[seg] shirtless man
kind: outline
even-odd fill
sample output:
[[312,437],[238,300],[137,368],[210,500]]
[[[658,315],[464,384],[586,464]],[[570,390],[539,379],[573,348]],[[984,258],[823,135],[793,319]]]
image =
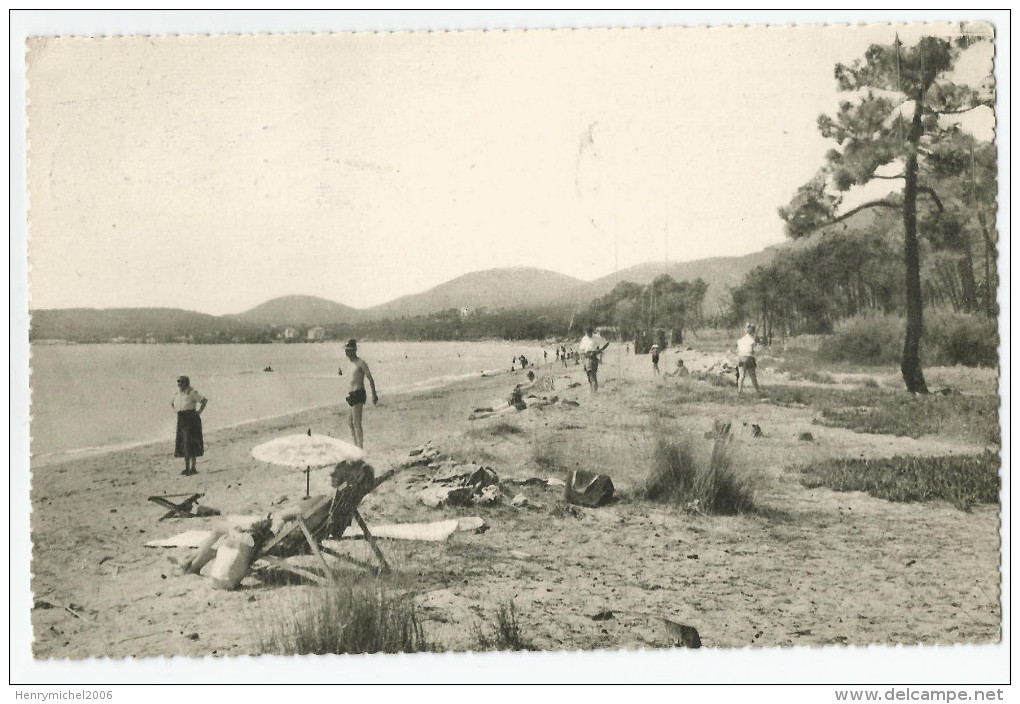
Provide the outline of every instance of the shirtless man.
[[363,448],[362,412],[367,399],[364,381],[367,376],[371,388],[373,405],[378,404],[378,397],[373,376],[366,362],[357,356],[357,343],[355,339],[349,339],[345,346],[345,353],[347,357],[354,365],[354,370],[351,375],[350,392],[345,399],[350,407],[350,417],[349,424],[354,442],[359,448]]

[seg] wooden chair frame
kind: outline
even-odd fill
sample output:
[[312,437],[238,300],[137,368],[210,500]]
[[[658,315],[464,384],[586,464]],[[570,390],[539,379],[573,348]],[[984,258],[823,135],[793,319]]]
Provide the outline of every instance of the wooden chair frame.
[[[357,508],[363,498],[378,485],[370,468],[366,466],[339,476],[334,471],[334,484],[338,486],[331,499],[328,495],[315,497],[298,517],[284,524],[279,533],[262,548],[259,558],[276,567],[293,573],[322,585],[334,583],[334,573],[322,552],[353,563],[363,568],[374,569],[371,565],[329,549],[321,544],[322,539],[332,536],[339,538],[352,521],[357,521],[379,564],[375,569],[378,574],[390,572],[390,567],[370,530]],[[317,557],[324,570],[325,577],[309,570],[290,563],[286,560],[297,552],[297,545],[307,546],[311,553]],[[294,540],[294,533],[299,530],[304,539],[303,543]],[[324,510],[328,501],[328,510]]]

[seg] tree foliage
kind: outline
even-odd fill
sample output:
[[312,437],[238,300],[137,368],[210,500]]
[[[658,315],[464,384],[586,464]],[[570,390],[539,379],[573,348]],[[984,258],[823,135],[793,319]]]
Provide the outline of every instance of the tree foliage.
[[764,336],[830,332],[839,320],[864,312],[897,312],[902,310],[902,264],[896,256],[896,242],[886,233],[886,218],[877,218],[868,226],[860,229],[838,226],[806,240],[769,264],[754,269],[733,292],[733,310],[737,319],[757,322],[760,331]]
[[610,292],[594,300],[586,313],[594,325],[611,325],[616,327],[621,338],[632,339],[640,332],[655,329],[663,329],[671,332],[674,340],[681,341],[685,331],[699,327],[703,321],[703,304],[709,285],[702,279],[676,282],[670,275],[662,274],[645,286],[626,281],[618,283]]

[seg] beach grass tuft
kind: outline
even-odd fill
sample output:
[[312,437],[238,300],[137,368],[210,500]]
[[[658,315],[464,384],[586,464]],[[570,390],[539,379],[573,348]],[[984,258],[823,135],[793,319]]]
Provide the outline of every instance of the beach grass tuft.
[[256,626],[256,639],[260,652],[283,655],[425,652],[436,650],[427,640],[413,602],[407,595],[400,594],[376,580],[340,582],[331,586],[306,590],[279,608],[273,606]]
[[554,441],[551,437],[546,437],[534,444],[532,452],[532,461],[540,470],[551,472],[562,472],[566,471],[566,464],[562,448],[562,444]]
[[947,501],[962,510],[969,511],[975,503],[998,503],[1000,488],[999,471],[1000,463],[998,453],[988,451],[975,455],[923,456],[898,456],[880,459],[830,459],[819,464],[802,470],[805,474],[800,483],[809,488],[825,487],[838,491],[862,491],[878,498],[899,502]]
[[753,511],[756,507],[754,498],[755,484],[749,473],[734,462],[731,442],[728,437],[716,437],[708,460],[699,460],[692,440],[688,438],[677,439],[660,431],[653,448],[651,469],[641,493],[648,500],[693,508],[705,513],[719,515],[731,515]]
[[520,617],[514,600],[512,599],[498,605],[496,610],[492,617],[492,622],[488,627],[478,626],[476,637],[480,648],[484,650],[509,651],[536,650],[535,646],[524,638],[521,627]]

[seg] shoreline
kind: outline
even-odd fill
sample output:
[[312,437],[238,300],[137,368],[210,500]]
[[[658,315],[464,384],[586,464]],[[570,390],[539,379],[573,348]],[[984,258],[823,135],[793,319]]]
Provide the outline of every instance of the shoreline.
[[[108,445],[62,450],[36,455],[29,450],[29,465],[32,470],[58,466],[81,460],[86,460],[132,450],[139,450],[158,445],[168,444],[172,446],[174,439],[172,435]],[[484,370],[467,375],[433,377],[411,386],[396,387],[388,392],[389,397],[406,397],[418,394],[431,395],[441,390],[450,389],[475,381],[491,380],[512,374],[519,374],[521,370],[513,372],[506,370]],[[345,409],[343,399],[337,402],[303,407],[276,414],[239,420],[222,426],[206,429],[204,433],[207,438],[213,438],[222,433],[245,428],[249,426],[283,420],[309,413],[337,408]],[[441,379],[446,380],[429,386],[429,382]]]
[[[173,420],[155,411],[146,399],[159,398],[159,391],[134,384],[134,399],[127,399],[129,404],[141,404],[137,416],[128,408],[110,412],[86,404],[99,403],[96,399],[74,402],[65,408],[52,383],[35,381],[32,388],[33,404],[45,400],[31,421],[24,460],[34,467],[47,467],[82,458],[174,440]],[[335,383],[335,374],[316,374],[308,365],[308,358],[299,356],[289,361],[293,367],[288,377],[286,366],[281,374],[259,374],[260,366],[229,373],[224,374],[225,406],[203,418],[206,434],[297,413],[343,404],[346,387],[342,378],[343,392]],[[505,366],[491,348],[483,347],[479,357],[473,360],[470,346],[464,359],[455,359],[444,364],[441,360],[452,355],[441,348],[426,348],[426,363],[415,369],[404,361],[381,391],[390,398],[434,390],[478,378],[502,376],[508,372],[512,350],[508,347]],[[280,389],[276,402],[245,402],[247,388]],[[41,367],[50,380],[66,372],[65,363],[57,356]],[[216,366],[224,366],[222,356],[201,359]],[[394,349],[389,347],[386,360],[396,365]],[[151,366],[148,356],[138,358],[140,368]],[[101,363],[109,367],[110,361],[122,358],[100,356]],[[260,377],[281,377],[273,382]],[[244,359],[249,359],[253,353],[246,351]],[[125,399],[119,398],[115,402],[122,405]],[[428,363],[430,353],[435,359]]]

